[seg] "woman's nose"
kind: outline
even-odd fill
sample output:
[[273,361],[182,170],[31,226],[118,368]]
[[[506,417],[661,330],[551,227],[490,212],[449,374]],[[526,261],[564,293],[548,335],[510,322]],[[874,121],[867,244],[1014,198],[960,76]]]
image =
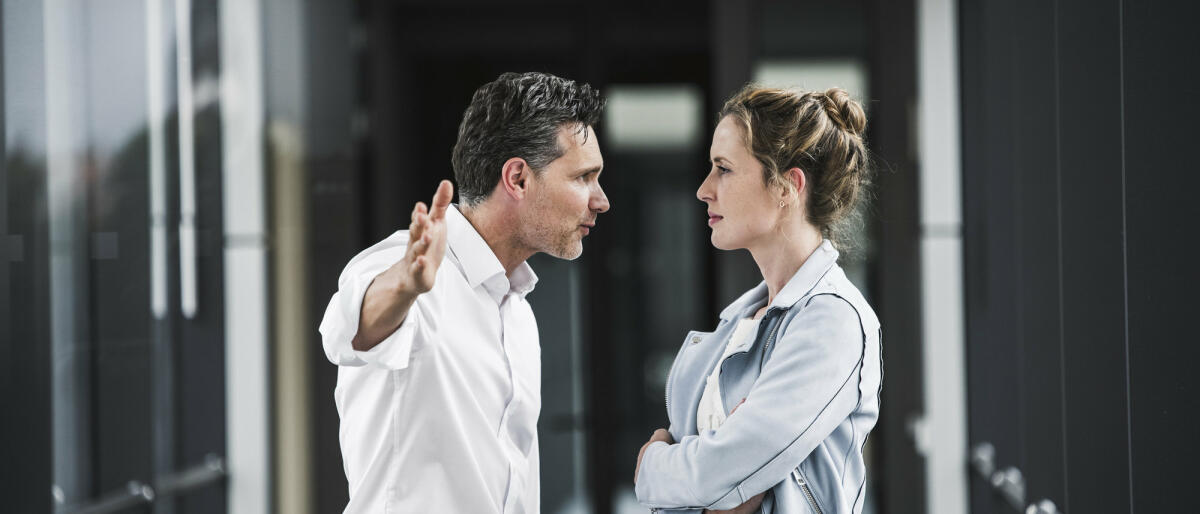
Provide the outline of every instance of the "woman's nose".
[[703,202],[710,202],[713,198],[711,191],[710,182],[711,174],[707,176],[696,191],[696,195],[697,199]]

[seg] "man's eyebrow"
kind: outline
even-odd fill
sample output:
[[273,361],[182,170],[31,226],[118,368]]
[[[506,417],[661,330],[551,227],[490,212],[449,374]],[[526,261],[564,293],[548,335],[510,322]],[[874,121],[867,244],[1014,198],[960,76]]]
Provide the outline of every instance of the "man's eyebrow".
[[603,165],[593,167],[577,171],[577,175],[584,175],[594,173],[598,173],[603,170]]

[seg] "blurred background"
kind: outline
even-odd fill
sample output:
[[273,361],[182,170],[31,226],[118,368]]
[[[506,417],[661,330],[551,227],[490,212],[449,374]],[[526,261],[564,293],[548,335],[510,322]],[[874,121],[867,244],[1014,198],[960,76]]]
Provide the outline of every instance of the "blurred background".
[[867,447],[870,513],[1187,512],[1197,474],[1196,285],[1197,167],[1194,162],[1198,38],[1182,1],[1058,0],[657,0],[589,2],[531,0],[3,0],[0,85],[0,339],[0,512],[339,513],[347,499],[332,395],[337,371],[324,357],[316,327],[343,265],[357,252],[407,224],[409,211],[446,177],[458,123],[474,89],[505,71],[545,71],[594,84],[609,98],[597,131],[606,164],[602,182],[612,204],[576,262],[533,257],[541,281],[532,296],[543,347],[542,510],[548,513],[642,513],[631,491],[636,452],[654,429],[666,425],[662,392],[668,368],[686,331],[715,325],[720,308],[761,279],[747,253],[712,250],[695,190],[707,171],[707,148],[722,100],[748,81],[806,89],[845,88],[866,107],[878,176],[854,245],[842,263],[883,320],[885,367],[882,414]]

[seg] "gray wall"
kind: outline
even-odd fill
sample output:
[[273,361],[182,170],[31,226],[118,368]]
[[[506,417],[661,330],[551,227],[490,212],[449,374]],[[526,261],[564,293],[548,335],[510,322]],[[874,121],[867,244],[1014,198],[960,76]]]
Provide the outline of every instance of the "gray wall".
[[[1197,270],[1186,262],[1192,251],[1190,224],[1200,217],[1193,195],[1197,181],[1188,141],[1199,106],[1190,98],[1198,74],[1186,55],[1200,47],[1196,33],[1180,14],[1184,3],[1060,0],[1053,2],[972,0],[961,2],[963,135],[970,440],[995,444],[997,465],[1020,468],[1028,482],[1025,504],[1048,497],[1064,512],[1179,512],[1194,503],[1185,480],[1197,460],[1196,383],[1186,378],[1197,354],[1186,315],[1198,305],[1189,289],[1197,282]],[[1010,512],[980,476],[972,479],[972,509],[976,513]]]

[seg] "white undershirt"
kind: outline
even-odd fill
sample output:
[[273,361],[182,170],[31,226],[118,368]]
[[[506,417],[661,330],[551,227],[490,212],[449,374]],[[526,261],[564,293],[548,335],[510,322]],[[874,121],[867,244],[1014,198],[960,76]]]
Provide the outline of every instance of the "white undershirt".
[[719,380],[721,365],[725,359],[737,351],[738,347],[749,338],[753,338],[757,332],[759,320],[755,319],[741,319],[729,339],[721,357],[707,379],[697,410],[697,425],[698,433],[702,434],[711,430],[715,430],[723,424],[727,416],[721,393]]

